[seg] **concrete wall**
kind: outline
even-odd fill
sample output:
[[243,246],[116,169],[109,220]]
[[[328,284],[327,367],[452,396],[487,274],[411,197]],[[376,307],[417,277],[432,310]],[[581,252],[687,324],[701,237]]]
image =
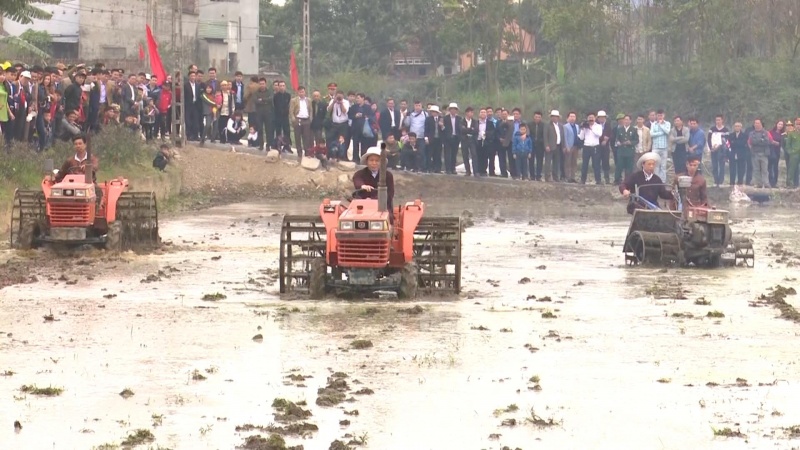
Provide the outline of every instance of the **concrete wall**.
[[[229,27],[228,39],[223,42],[227,45],[227,53],[237,53],[238,67],[230,69],[240,70],[245,73],[256,73],[258,68],[259,40],[259,0],[234,0],[222,1],[200,0],[199,7],[199,21],[204,23],[217,22],[226,22]],[[217,66],[221,71],[228,65],[219,63],[219,61],[227,61],[229,55],[221,56],[222,50],[219,44],[224,43],[215,40],[215,42],[209,42],[209,51],[214,51],[213,55],[209,54],[209,61],[218,61]]]

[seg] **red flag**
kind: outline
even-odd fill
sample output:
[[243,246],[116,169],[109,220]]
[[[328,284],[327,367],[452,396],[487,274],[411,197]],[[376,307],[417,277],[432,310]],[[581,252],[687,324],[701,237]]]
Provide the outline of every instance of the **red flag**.
[[141,43],[139,45],[139,61],[144,61],[145,57],[144,49]]
[[294,50],[291,50],[290,63],[290,77],[293,90],[297,91],[299,87],[299,78],[297,66],[295,56]]
[[155,40],[151,29],[148,24],[146,27],[148,47],[148,51],[150,58],[151,74],[158,76],[158,85],[161,86],[166,79],[166,74],[158,50],[158,46]]

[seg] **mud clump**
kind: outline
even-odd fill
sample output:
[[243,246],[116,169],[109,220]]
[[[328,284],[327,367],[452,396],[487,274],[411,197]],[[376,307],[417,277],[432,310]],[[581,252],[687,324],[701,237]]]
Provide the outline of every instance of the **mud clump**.
[[262,334],[255,334],[257,335],[253,336],[252,340],[256,342],[263,342],[263,338],[264,339]]
[[131,447],[145,444],[155,442],[155,437],[151,431],[146,429],[137,429],[126,437],[126,439],[121,442],[121,446],[131,446]]
[[250,432],[256,430],[266,433],[290,436],[297,436],[306,437],[319,430],[318,426],[314,424],[306,422],[299,423],[293,423],[286,426],[274,426],[276,425],[263,426],[247,424],[234,427],[236,432]]
[[351,447],[347,445],[343,442],[338,440],[334,440],[330,445],[328,450],[352,450],[352,447]]
[[373,395],[374,393],[374,391],[372,389],[368,388],[365,387],[353,393],[356,395]]
[[279,412],[274,414],[276,422],[292,422],[301,421],[312,416],[311,412],[302,408],[295,403],[282,398],[277,398],[273,400],[272,407]]
[[373,345],[372,341],[368,340],[355,340],[350,343],[351,348],[359,350],[364,349],[372,348],[374,346]]
[[329,407],[337,405],[345,401],[346,397],[346,393],[349,389],[347,382],[341,378],[332,377],[328,379],[328,383],[326,387],[318,389],[316,403],[318,406]]
[[291,446],[287,447],[286,443],[283,437],[278,434],[273,434],[268,437],[270,438],[265,438],[260,435],[251,436],[247,437],[242,445],[236,448],[243,450],[302,450],[305,448],[301,445],[297,446]]
[[423,314],[424,310],[421,306],[417,305],[413,306],[415,307],[407,308],[402,308],[398,309],[398,313],[403,313],[411,315],[418,315]]
[[126,399],[131,397],[135,395],[135,394],[131,389],[127,388],[125,388],[118,394],[122,397]]
[[482,325],[476,327],[474,326],[471,327],[471,330],[480,331],[489,331],[489,328],[486,327]]
[[527,284],[531,282],[531,279],[528,277],[524,277],[518,281],[518,284]]
[[725,316],[725,314],[723,312],[714,310],[716,311],[710,311],[707,313],[707,317],[712,318],[724,318]]
[[227,298],[227,296],[221,293],[217,292],[216,293],[210,294],[205,294],[202,298],[203,301],[218,301],[223,300]]
[[544,319],[554,319],[558,317],[557,315],[550,311],[546,311],[542,313],[541,316]]
[[711,304],[711,302],[703,297],[696,299],[694,303],[695,305],[704,306],[710,306]]
[[670,299],[683,300],[688,299],[686,295],[689,291],[684,289],[680,282],[675,283],[675,281],[668,278],[662,277],[645,290],[646,295],[650,295],[657,299]]
[[790,303],[786,302],[786,297],[798,294],[794,287],[785,287],[779,285],[770,288],[768,293],[762,294],[755,302],[750,302],[749,306],[754,307],[758,307],[770,305],[778,309],[781,313],[779,317],[796,323],[800,323],[800,311],[794,308]]
[[19,388],[20,392],[33,395],[40,396],[52,397],[61,395],[63,392],[63,388],[54,387],[50,386],[45,388],[40,388],[35,385],[24,385]]
[[553,418],[543,418],[535,413],[533,409],[530,412],[530,416],[526,418],[526,422],[538,427],[543,428],[547,428],[555,426],[561,425],[561,421],[557,421]]
[[797,425],[786,428],[785,429],[786,434],[791,438],[800,438],[800,425]]
[[737,429],[735,431],[730,428],[726,427],[721,429],[713,429],[714,436],[727,437],[747,438],[747,436]]
[[203,381],[207,379],[208,378],[199,371],[200,370],[195,369],[191,374],[191,376],[192,380],[197,381]]

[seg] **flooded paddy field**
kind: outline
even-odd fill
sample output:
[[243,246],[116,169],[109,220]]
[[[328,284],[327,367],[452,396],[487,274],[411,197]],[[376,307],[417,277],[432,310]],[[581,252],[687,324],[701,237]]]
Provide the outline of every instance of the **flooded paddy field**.
[[[756,300],[775,286],[800,287],[800,240],[795,211],[753,206],[733,210],[734,231],[755,234],[756,268],[702,269],[626,268],[621,249],[629,219],[621,204],[608,207],[532,207],[508,204],[439,208],[434,214],[458,214],[469,208],[476,223],[463,234],[463,292],[459,298],[419,298],[414,302],[280,299],[275,282],[281,213],[314,213],[315,202],[228,205],[163,221],[161,237],[171,243],[161,255],[108,257],[99,252],[69,258],[44,250],[21,256],[32,262],[36,281],[0,289],[0,449],[108,449],[137,444],[143,449],[279,449],[302,445],[305,450],[347,449],[663,449],[800,448],[800,369],[797,352],[800,323],[780,319],[781,311]],[[794,294],[784,300],[800,307]]]

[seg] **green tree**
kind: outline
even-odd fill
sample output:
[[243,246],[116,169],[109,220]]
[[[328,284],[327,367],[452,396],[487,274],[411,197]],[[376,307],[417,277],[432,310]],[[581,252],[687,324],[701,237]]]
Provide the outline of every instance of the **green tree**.
[[54,5],[60,3],[60,0],[0,0],[0,14],[22,24],[30,24],[33,20],[40,19],[49,19],[51,14],[34,5],[37,4],[49,4]]
[[35,47],[46,53],[50,53],[50,47],[52,43],[52,39],[50,35],[47,31],[36,31],[29,28],[18,37],[23,40]]

